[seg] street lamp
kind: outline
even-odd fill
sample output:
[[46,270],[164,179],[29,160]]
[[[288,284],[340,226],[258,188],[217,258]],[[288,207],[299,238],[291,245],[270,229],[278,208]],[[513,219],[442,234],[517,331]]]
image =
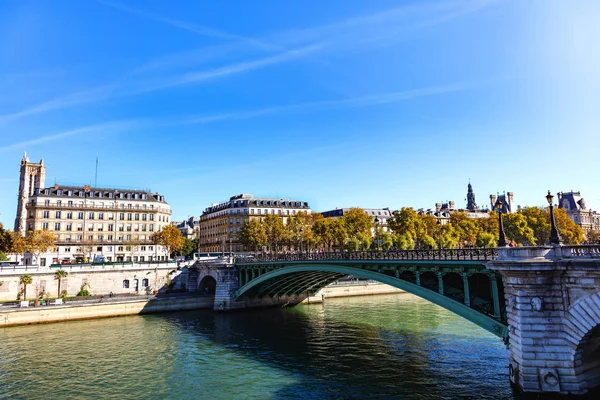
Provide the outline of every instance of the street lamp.
[[562,245],[562,240],[560,236],[556,226],[553,208],[553,196],[549,189],[546,198],[549,204],[550,212],[551,225],[550,240],[550,244],[557,245]]
[[303,237],[303,229],[301,226],[299,230],[300,236],[300,254],[302,254]]
[[503,224],[502,213],[503,204],[501,200],[499,198],[496,204],[496,208],[498,212],[499,218],[499,234],[498,247],[506,247],[507,245],[506,237]]
[[377,244],[377,250],[380,251],[380,243],[378,237],[378,225],[380,221],[377,216],[374,220],[375,226],[375,240]]

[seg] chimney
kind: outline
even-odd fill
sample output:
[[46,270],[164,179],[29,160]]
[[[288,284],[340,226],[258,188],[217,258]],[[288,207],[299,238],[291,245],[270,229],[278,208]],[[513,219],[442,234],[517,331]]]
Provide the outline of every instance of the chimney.
[[513,210],[514,192],[507,192],[507,195],[508,209],[511,213]]
[[454,201],[449,201],[449,209],[454,209],[455,203]]
[[495,210],[496,200],[496,195],[492,195],[494,194],[490,195],[490,199],[491,209],[494,210]]
[[440,203],[436,203],[435,206],[436,211],[439,211],[441,208],[442,204]]
[[58,189],[59,186],[58,183],[55,183],[54,185],[54,189]]

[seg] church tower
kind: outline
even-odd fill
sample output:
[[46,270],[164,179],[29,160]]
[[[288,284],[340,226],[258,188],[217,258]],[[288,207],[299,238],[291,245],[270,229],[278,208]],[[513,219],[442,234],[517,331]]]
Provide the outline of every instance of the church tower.
[[27,210],[26,206],[30,198],[34,193],[36,189],[43,188],[45,183],[45,167],[43,163],[43,159],[38,163],[31,163],[28,158],[25,152],[20,164],[20,178],[18,198],[17,211],[15,222],[14,231],[22,234],[26,234],[26,228]]
[[477,205],[475,201],[475,195],[474,195],[471,183],[469,182],[468,186],[467,201],[467,210],[472,211],[477,211]]

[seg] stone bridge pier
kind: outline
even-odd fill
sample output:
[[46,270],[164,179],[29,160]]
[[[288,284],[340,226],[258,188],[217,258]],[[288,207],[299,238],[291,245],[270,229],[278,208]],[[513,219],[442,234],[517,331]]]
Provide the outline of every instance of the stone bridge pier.
[[553,392],[571,395],[582,394],[600,385],[600,248],[596,246],[557,246],[553,247],[518,247],[498,249],[498,259],[487,263],[487,268],[501,274],[503,278],[509,334],[510,363],[509,370],[511,382],[525,392]]

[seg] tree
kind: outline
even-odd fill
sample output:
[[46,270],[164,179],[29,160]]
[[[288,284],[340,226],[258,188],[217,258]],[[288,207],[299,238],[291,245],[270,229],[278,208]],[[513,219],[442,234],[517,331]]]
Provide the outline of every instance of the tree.
[[172,253],[179,250],[183,247],[184,243],[184,239],[181,233],[177,227],[173,225],[167,225],[162,228],[162,230],[154,233],[151,237],[152,242],[156,245],[160,245],[166,248],[168,256],[170,257]]
[[490,233],[481,231],[478,235],[476,239],[476,246],[479,247],[497,247],[497,240],[496,236]]
[[401,233],[403,234],[398,234],[393,236],[393,245],[397,248],[403,250],[410,250],[414,249],[415,245],[414,241],[411,235],[407,233]]
[[0,253],[7,253],[11,251],[12,243],[12,235],[10,230],[5,230],[1,222],[0,225]]
[[0,261],[9,261],[9,259],[5,253],[4,252],[0,252]]
[[25,275],[21,275],[19,279],[19,283],[23,285],[23,299],[26,300],[26,291],[27,285],[31,284],[32,283],[32,279],[31,275],[27,274],[23,274]]
[[600,231],[592,230],[591,230],[586,234],[588,244],[600,244]]
[[353,238],[360,234],[370,234],[373,226],[373,220],[363,209],[359,208],[351,208],[341,217],[341,221],[349,238]]
[[[405,207],[399,211],[395,212],[393,217],[388,221],[388,225],[393,232],[397,235],[401,235],[406,234],[410,236],[415,248],[423,248],[436,247],[436,240],[433,238],[439,230],[436,218],[429,215],[419,215],[414,209]],[[404,242],[405,245],[411,242]]]
[[184,243],[181,250],[181,255],[187,258],[192,258],[194,253],[197,251],[198,247],[198,239],[194,239],[184,238]]
[[537,242],[534,232],[529,226],[527,222],[527,218],[520,212],[515,213],[510,213],[503,216],[505,231],[507,238],[519,244],[529,246],[535,246]]
[[54,272],[54,279],[58,281],[58,297],[61,297],[61,283],[63,278],[64,280],[67,276],[69,274],[65,271],[61,269],[58,270]]
[[240,230],[239,235],[240,240],[242,244],[248,248],[252,248],[256,253],[260,249],[267,245],[267,238],[265,229],[263,225],[260,220],[256,219],[249,219]]
[[[528,226],[533,230],[536,240],[536,244],[542,245],[548,243],[551,229],[550,215],[549,208],[527,207],[519,211],[526,219]],[[556,226],[565,244],[577,245],[583,242],[585,237],[583,229],[570,219],[564,209],[555,208],[554,211]]]
[[264,222],[266,236],[270,251],[274,251],[277,253],[279,246],[286,238],[286,234],[282,219],[278,216],[270,214],[265,217]]
[[46,229],[42,230],[29,231],[28,235],[25,239],[25,250],[34,255],[39,263],[39,258],[40,254],[48,251],[49,249],[54,248],[54,243],[55,239],[54,235],[49,230]]
[[584,230],[571,219],[568,215],[564,209],[558,208],[554,208],[554,212],[556,224],[558,230],[562,238],[564,243],[570,245],[578,245],[582,243],[585,239],[585,234]]

